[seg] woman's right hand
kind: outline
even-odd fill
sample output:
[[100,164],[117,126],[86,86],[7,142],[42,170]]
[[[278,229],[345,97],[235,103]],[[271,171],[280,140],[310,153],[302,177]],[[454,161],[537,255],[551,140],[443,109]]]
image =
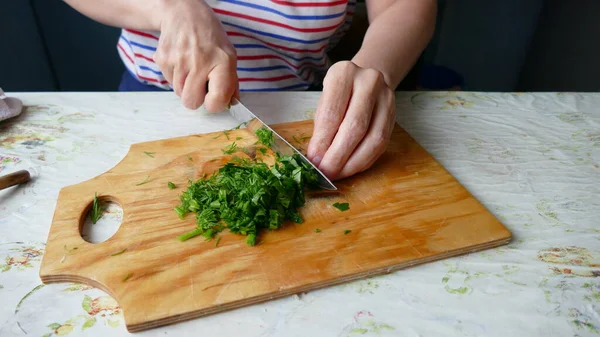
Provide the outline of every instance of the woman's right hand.
[[[161,7],[159,44],[154,59],[174,91],[181,99],[184,106],[190,109],[197,109],[204,103],[207,110],[214,112],[222,111],[229,103],[233,96],[238,96],[238,82],[236,68],[237,59],[235,49],[229,40],[221,23],[212,10],[203,0],[164,0]],[[208,81],[208,94],[206,91]]]

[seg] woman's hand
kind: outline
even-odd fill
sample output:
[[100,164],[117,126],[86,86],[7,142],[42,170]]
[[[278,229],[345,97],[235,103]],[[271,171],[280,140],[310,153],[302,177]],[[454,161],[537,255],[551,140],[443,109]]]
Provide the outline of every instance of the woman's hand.
[[393,90],[387,86],[382,73],[373,69],[362,68],[350,61],[343,61],[335,64],[330,68],[324,80],[323,92],[315,114],[315,128],[308,149],[308,158],[326,175],[331,179],[341,179],[366,170],[383,154],[391,136],[395,123],[395,102]]
[[[198,109],[204,102],[207,110],[215,112],[221,111],[231,100],[232,96],[238,96],[238,83],[236,69],[236,53],[235,49],[229,40],[220,22],[211,9],[203,0],[180,0],[176,1],[163,1],[163,9],[160,21],[160,29],[161,33],[157,50],[153,57],[166,79],[171,85],[174,91],[181,99],[185,107],[192,109]],[[205,91],[208,82],[208,93]]]

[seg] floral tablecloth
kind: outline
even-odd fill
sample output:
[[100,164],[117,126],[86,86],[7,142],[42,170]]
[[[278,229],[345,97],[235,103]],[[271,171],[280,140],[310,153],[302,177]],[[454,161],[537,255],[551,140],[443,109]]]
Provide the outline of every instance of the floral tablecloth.
[[[382,276],[294,296],[136,334],[142,336],[514,336],[599,336],[600,328],[600,93],[507,93],[421,92],[397,94],[398,122],[514,233],[514,242],[503,247],[423,265]],[[35,177],[27,184],[0,192],[0,336],[127,336],[120,305],[101,291],[81,284],[41,284],[38,273],[59,189],[91,178],[111,168],[125,155],[131,143],[227,129],[238,124],[229,115],[186,110],[172,93],[7,93],[22,100],[27,107],[20,117],[0,123],[0,175],[28,168]],[[312,118],[318,97],[317,93],[267,93],[241,96],[248,107],[270,114],[268,123]],[[108,209],[104,218],[118,220],[120,210]]]

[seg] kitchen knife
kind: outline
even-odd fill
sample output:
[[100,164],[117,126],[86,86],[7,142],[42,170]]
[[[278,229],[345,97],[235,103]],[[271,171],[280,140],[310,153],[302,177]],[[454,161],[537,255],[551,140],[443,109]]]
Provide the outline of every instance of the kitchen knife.
[[230,114],[245,127],[254,133],[263,126],[272,132],[273,132],[274,138],[273,150],[287,156],[291,156],[296,153],[300,156],[300,160],[313,168],[317,174],[319,187],[329,190],[337,190],[337,187],[313,164],[305,156],[282,137],[242,104],[239,100],[233,97],[229,109]]

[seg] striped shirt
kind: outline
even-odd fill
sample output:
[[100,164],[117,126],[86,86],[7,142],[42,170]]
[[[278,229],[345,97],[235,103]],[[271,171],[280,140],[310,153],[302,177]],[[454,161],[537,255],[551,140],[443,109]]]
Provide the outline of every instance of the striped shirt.
[[[338,43],[350,26],[357,0],[204,0],[210,5],[222,24],[237,53],[237,73],[241,91],[303,90],[315,84],[319,85],[331,63],[326,53]],[[165,89],[172,89],[153,59],[153,55],[158,45],[159,33],[155,32],[123,29],[117,47],[120,56],[129,72],[141,82]]]

